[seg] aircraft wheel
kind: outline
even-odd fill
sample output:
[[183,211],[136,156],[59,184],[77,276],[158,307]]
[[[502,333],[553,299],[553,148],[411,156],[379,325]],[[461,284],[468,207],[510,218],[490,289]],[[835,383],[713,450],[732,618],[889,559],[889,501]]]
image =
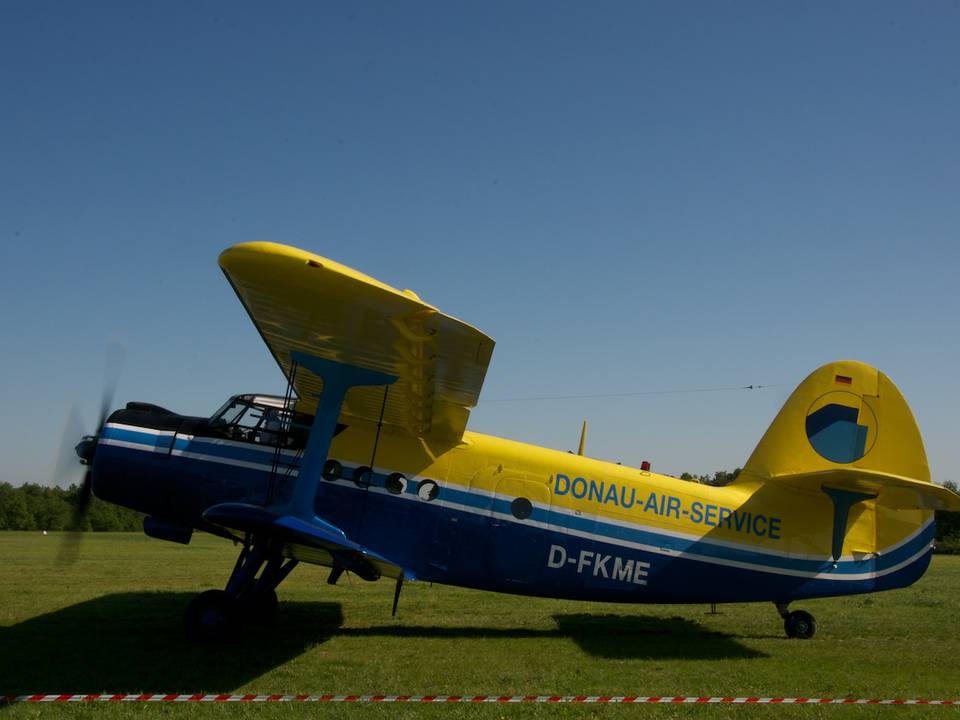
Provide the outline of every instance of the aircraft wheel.
[[816,634],[816,622],[814,617],[810,613],[800,610],[788,613],[784,621],[785,632],[789,638],[802,639],[810,639]]
[[224,590],[208,590],[196,596],[187,607],[184,617],[184,627],[188,640],[202,642],[222,642],[236,637],[239,626],[236,607],[233,599]]
[[269,590],[258,592],[248,601],[244,605],[243,611],[245,619],[253,625],[269,625],[275,620],[278,608],[278,597],[275,589],[269,589]]

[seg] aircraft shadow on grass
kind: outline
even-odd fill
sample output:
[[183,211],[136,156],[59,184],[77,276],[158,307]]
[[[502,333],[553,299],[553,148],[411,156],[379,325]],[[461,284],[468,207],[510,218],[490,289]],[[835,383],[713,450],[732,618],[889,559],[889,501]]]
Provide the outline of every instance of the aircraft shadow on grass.
[[552,617],[558,626],[554,629],[518,628],[496,628],[468,626],[383,625],[364,628],[340,628],[334,635],[354,637],[381,636],[418,638],[473,639],[567,638],[573,640],[587,653],[598,658],[617,659],[677,659],[710,660],[760,658],[767,655],[740,644],[733,636],[708,630],[696,622],[677,617],[667,618],[633,615],[557,614]]
[[411,639],[481,639],[570,638],[591,656],[618,659],[721,659],[765,657],[763,653],[745,647],[728,635],[709,631],[697,623],[681,618],[578,614],[555,614],[556,629],[383,625],[364,628],[344,628],[341,605],[327,602],[282,602],[277,622],[269,628],[248,627],[236,642],[219,648],[187,643],[178,619],[193,595],[188,593],[122,593],[103,596],[26,620],[14,626],[0,628],[0,695],[39,693],[165,693],[226,692],[240,687],[333,637],[407,637]]
[[343,623],[340,603],[318,602],[282,602],[278,621],[270,628],[247,627],[237,642],[219,647],[188,644],[179,620],[193,593],[113,593],[44,614],[9,627],[0,627],[0,694],[117,692],[122,693],[164,693],[225,692],[242,686],[330,638]]

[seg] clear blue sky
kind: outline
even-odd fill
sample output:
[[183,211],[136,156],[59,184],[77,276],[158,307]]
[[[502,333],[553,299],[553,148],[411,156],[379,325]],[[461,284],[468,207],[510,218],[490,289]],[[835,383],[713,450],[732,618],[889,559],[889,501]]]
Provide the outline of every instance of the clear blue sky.
[[589,453],[670,473],[711,471],[741,465],[794,385],[822,362],[849,357],[876,364],[900,385],[921,424],[935,480],[960,479],[960,337],[960,5],[954,2],[890,3],[699,2],[253,3],[54,3],[7,0],[0,9],[0,307],[2,311],[0,482],[48,479],[68,406],[77,400],[89,425],[96,415],[105,344],[119,339],[128,351],[116,403],[147,399],[186,413],[208,414],[233,392],[282,390],[282,378],[216,265],[217,252],[237,241],[267,239],[302,246],[403,288],[484,330],[499,341],[481,400],[786,382],[791,388],[588,400],[482,404],[471,417],[472,429],[562,448],[575,447],[581,419],[590,418]]

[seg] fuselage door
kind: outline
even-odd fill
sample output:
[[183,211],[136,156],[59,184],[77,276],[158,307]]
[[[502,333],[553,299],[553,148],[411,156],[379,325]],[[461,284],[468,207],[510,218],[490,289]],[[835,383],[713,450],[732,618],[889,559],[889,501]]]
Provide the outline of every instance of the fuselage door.
[[549,522],[549,511],[551,503],[551,493],[546,481],[538,481],[517,476],[506,472],[497,480],[493,500],[490,508],[488,541],[486,547],[486,562],[488,571],[510,583],[528,585],[542,581],[552,537],[559,535]]

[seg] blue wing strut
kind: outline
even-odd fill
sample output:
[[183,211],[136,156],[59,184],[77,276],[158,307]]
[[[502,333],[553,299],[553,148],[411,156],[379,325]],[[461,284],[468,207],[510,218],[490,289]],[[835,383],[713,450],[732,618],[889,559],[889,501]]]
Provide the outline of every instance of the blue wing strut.
[[202,514],[210,522],[253,535],[255,545],[258,537],[269,538],[291,546],[304,546],[325,551],[332,559],[335,572],[349,570],[366,580],[374,580],[380,577],[380,568],[385,565],[397,567],[402,576],[402,570],[392,562],[351,541],[341,529],[317,516],[314,507],[316,495],[346,393],[351,387],[389,385],[396,381],[397,376],[332,361],[296,351],[290,354],[293,361],[323,379],[323,387],[298,473],[292,484],[281,496],[275,497],[265,506],[242,503],[224,503],[212,506]]
[[396,381],[398,377],[316,357],[296,351],[290,355],[296,363],[317,375],[323,380],[323,388],[299,472],[289,499],[285,502],[274,502],[273,507],[279,512],[309,521],[315,521],[314,502],[323,467],[328,457],[329,450],[346,393],[351,387],[389,385]]

